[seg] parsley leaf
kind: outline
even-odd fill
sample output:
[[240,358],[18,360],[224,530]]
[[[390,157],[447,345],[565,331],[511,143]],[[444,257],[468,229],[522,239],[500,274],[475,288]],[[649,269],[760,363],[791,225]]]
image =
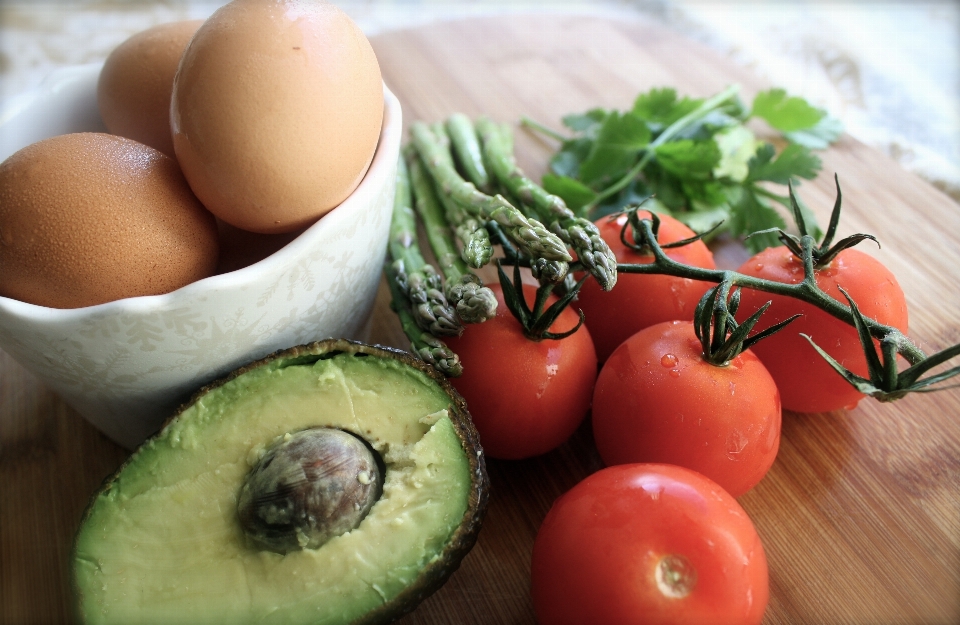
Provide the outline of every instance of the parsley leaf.
[[600,182],[617,178],[625,174],[637,159],[640,150],[649,144],[651,136],[650,130],[641,118],[629,112],[622,114],[614,111],[605,117],[600,127],[596,138],[587,157],[580,163],[579,176],[582,182],[589,186],[593,186]]
[[[740,191],[732,207],[732,215],[727,227],[733,236],[744,236],[764,230],[775,228],[786,229],[786,223],[782,216],[763,198],[754,193],[752,189],[746,189]],[[745,239],[745,245],[753,254],[766,248],[779,245],[777,234],[772,232],[760,233]]]
[[593,145],[593,140],[585,138],[576,138],[564,142],[559,151],[551,157],[549,165],[552,172],[557,175],[575,178],[579,175],[579,170],[581,162],[586,159]]
[[794,144],[802,145],[808,148],[820,150],[826,149],[829,145],[839,139],[843,131],[843,125],[838,119],[827,116],[823,118],[813,127],[784,133],[786,138]]
[[640,94],[635,100],[632,112],[646,122],[662,126],[668,126],[699,107],[703,101],[699,99],[692,99],[685,97],[678,101],[676,91],[671,88],[655,88],[648,92]]
[[723,130],[717,133],[714,138],[721,153],[721,158],[712,173],[715,178],[726,178],[738,182],[744,181],[749,173],[749,164],[754,156],[760,143],[749,129],[741,125],[737,125]]
[[549,193],[559,196],[571,210],[577,211],[594,200],[597,194],[591,189],[580,181],[568,176],[546,173],[542,178],[542,186]]
[[[763,181],[786,185],[795,177],[814,178],[821,168],[821,160],[803,146],[789,144],[774,161],[775,150],[772,144],[764,143],[749,164],[750,170],[748,178],[749,182],[759,182]],[[817,239],[823,234],[819,227],[814,213],[798,198],[799,205],[810,234]],[[754,186],[754,192],[763,194],[782,205],[788,211],[793,210],[788,196],[779,196]]]
[[696,232],[705,232],[721,223],[726,222],[731,218],[731,209],[729,204],[723,202],[723,204],[712,206],[706,205],[696,210],[675,214],[674,216]]
[[666,143],[656,148],[655,152],[658,162],[664,169],[680,178],[706,180],[712,176],[713,169],[719,164],[722,155],[716,142],[712,140],[698,141],[687,139],[683,139]]
[[821,167],[821,159],[809,151],[806,147],[795,144],[788,144],[774,160],[775,148],[771,143],[764,143],[757,151],[754,158],[750,160],[748,179],[752,181],[767,181],[785,185],[794,177],[809,179],[815,178]]
[[763,119],[774,128],[783,132],[792,132],[812,128],[826,116],[826,112],[812,106],[800,97],[789,97],[783,89],[772,89],[757,94],[753,103],[752,115]]
[[568,128],[576,132],[588,133],[597,127],[604,119],[608,115],[606,110],[599,108],[594,108],[582,114],[573,114],[562,117],[562,123]]

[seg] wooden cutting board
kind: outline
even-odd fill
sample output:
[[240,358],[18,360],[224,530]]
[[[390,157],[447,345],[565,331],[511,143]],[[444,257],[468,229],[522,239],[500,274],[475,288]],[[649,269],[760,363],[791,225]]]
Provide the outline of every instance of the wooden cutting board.
[[[780,454],[766,480],[739,500],[754,520],[766,548],[770,567],[771,599],[764,623],[960,623],[960,391],[950,390],[884,405],[866,399],[855,410],[813,415],[784,414]],[[439,121],[456,111],[514,122],[523,114],[559,128],[559,116],[597,106],[628,108],[637,93],[655,86],[673,86],[686,95],[706,96],[739,82],[748,101],[757,90],[771,86],[682,36],[647,23],[551,14],[511,16],[447,23],[380,35],[373,39],[386,81],[403,103],[405,120]],[[108,441],[5,354],[0,351],[0,620],[4,623],[61,623],[71,619],[65,561],[86,499],[128,453]],[[832,172],[839,173],[843,186],[845,214],[840,233],[869,232],[878,236],[884,248],[863,247],[890,267],[905,289],[911,313],[911,334],[928,353],[960,341],[960,208],[936,189],[849,137],[823,154],[824,174],[801,187],[802,196],[825,224],[834,198]],[[448,583],[401,622],[407,625],[431,623],[517,625],[535,622],[528,593],[530,552],[537,528],[555,498],[601,466],[586,425],[565,445],[551,454],[525,461],[489,461],[493,498],[477,545]],[[541,175],[554,145],[518,130],[515,144],[519,162],[535,179]],[[371,331],[374,342],[405,345],[382,288]],[[732,267],[747,256],[741,248],[724,248],[719,262]]]

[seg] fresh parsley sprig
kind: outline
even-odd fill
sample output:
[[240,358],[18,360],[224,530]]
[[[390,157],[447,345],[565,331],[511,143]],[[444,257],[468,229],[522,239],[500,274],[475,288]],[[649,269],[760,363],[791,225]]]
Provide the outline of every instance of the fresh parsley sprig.
[[[778,88],[758,93],[749,109],[741,102],[738,86],[733,86],[708,99],[679,97],[673,88],[658,88],[639,94],[630,110],[622,111],[597,108],[561,119],[573,136],[562,135],[526,118],[522,123],[561,142],[542,181],[544,189],[564,199],[569,207],[582,216],[595,219],[654,196],[647,206],[656,211],[671,214],[698,232],[704,232],[722,222],[721,229],[738,238],[762,230],[787,227],[775,204],[790,210],[789,196],[771,191],[769,185],[786,185],[795,178],[814,179],[822,164],[812,150],[825,148],[839,137],[843,127],[824,111]],[[761,119],[781,134],[787,145],[778,153],[772,142],[759,140],[746,124],[753,118]],[[745,239],[746,246],[754,252],[778,243],[775,234],[762,234]],[[819,235],[814,216],[805,206],[800,206],[812,234]]]

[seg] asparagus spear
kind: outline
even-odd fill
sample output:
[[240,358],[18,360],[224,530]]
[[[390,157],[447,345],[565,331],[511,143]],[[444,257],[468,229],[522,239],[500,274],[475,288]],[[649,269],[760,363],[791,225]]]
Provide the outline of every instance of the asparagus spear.
[[413,318],[419,327],[437,336],[462,334],[462,327],[443,292],[442,279],[433,267],[426,262],[419,249],[416,230],[416,217],[413,209],[409,175],[403,158],[398,162],[397,187],[390,229],[389,252],[392,261],[391,268],[398,286],[409,301]]
[[474,184],[477,189],[485,193],[489,193],[490,185],[490,180],[484,164],[480,145],[472,122],[469,117],[461,113],[455,113],[446,120],[446,131],[450,138],[455,156],[467,179]]
[[568,262],[572,259],[563,242],[536,220],[529,220],[501,195],[489,196],[477,190],[473,184],[465,181],[456,170],[449,150],[444,148],[434,131],[422,122],[414,122],[411,126],[413,142],[424,163],[435,181],[441,194],[450,196],[461,208],[481,219],[494,221],[501,226],[508,237],[516,244],[520,251],[529,257]]
[[[478,269],[489,263],[493,256],[494,250],[486,225],[487,222],[462,209],[449,195],[441,193],[437,195],[454,230],[455,235],[462,244],[461,258],[471,267]],[[444,151],[450,151],[452,147],[450,137],[442,122],[429,125]],[[464,150],[463,156],[467,158],[472,156],[471,150]],[[479,154],[479,143],[474,134],[474,143],[477,148],[476,153]],[[459,128],[458,132],[464,133],[465,128]],[[411,149],[416,153],[416,148],[411,145]],[[460,138],[464,141],[469,141],[464,137]],[[449,163],[453,166],[453,160]]]
[[[569,274],[569,264],[565,261],[542,258],[528,259],[532,274],[541,284],[559,284],[564,281],[575,283],[573,276]],[[444,125],[437,123],[430,126],[439,142],[445,149],[449,150],[452,142],[455,148],[454,138],[449,137]],[[461,124],[459,130],[464,136],[468,131],[472,136],[472,142],[479,148],[479,142],[472,124],[467,117],[467,124]],[[539,218],[537,214],[521,204],[516,207],[524,217],[535,220]],[[474,166],[484,168],[482,155],[479,151],[470,154],[475,161]],[[487,222],[485,230],[489,228],[493,222]],[[460,137],[463,142],[470,141],[466,137]]]
[[[448,196],[443,194],[436,195],[446,215],[447,220],[454,233],[456,239],[460,241],[462,246],[460,256],[469,267],[480,268],[486,265],[493,258],[494,250],[485,223],[465,211]],[[417,155],[416,149],[411,143],[404,147],[404,153],[409,159],[409,154]],[[442,137],[446,144],[446,148],[449,149],[449,141],[444,130]]]
[[509,128],[497,124],[485,116],[476,120],[475,126],[481,140],[483,156],[496,180],[524,205],[532,207],[540,221],[550,225],[550,229],[573,248],[585,269],[594,276],[603,290],[609,291],[615,285],[617,278],[615,255],[600,235],[598,228],[591,221],[576,216],[560,197],[549,193],[525,175],[517,165],[513,154],[512,135]]
[[450,377],[459,377],[462,373],[462,366],[457,355],[445,344],[441,340],[420,328],[414,319],[409,303],[397,279],[397,275],[388,261],[385,265],[385,275],[392,296],[391,306],[398,316],[402,327],[411,344],[411,350],[424,361],[430,364],[439,371]]
[[[577,281],[569,273],[569,264],[565,261],[540,258],[532,258],[529,263],[532,274],[541,284],[560,284],[565,281],[571,285]],[[470,152],[462,158],[472,157],[473,163],[472,168],[484,168],[482,150],[472,122],[462,114],[455,114],[450,119],[458,119],[458,132],[463,135],[470,134],[470,138],[461,135],[460,140],[465,143],[472,141],[479,149]],[[536,211],[521,203],[514,206],[527,218],[536,220],[540,218]],[[443,125],[435,124],[431,126],[440,143],[443,143],[446,139]],[[457,139],[451,136],[449,140],[456,150]],[[562,239],[561,233],[555,232]],[[451,126],[448,119],[447,128]],[[569,240],[564,242],[569,244]]]
[[414,199],[414,205],[424,224],[427,236],[441,271],[446,279],[445,293],[450,304],[456,307],[457,314],[464,323],[480,323],[496,316],[497,300],[492,291],[483,285],[480,279],[468,269],[458,253],[443,208],[440,204],[431,180],[417,154],[407,150],[406,155]]

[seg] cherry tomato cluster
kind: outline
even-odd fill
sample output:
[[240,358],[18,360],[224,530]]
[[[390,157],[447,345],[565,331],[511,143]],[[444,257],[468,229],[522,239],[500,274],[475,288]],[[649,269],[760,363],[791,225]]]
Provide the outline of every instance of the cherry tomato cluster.
[[[956,374],[960,369],[919,379],[932,368],[960,354],[960,344],[928,357],[906,338],[907,316],[903,293],[892,274],[871,257],[850,248],[871,235],[854,235],[833,243],[840,207],[840,187],[830,224],[818,247],[791,187],[790,199],[800,236],[778,232],[782,246],[758,253],[734,272],[717,269],[711,251],[693,231],[674,218],[635,209],[591,223],[531,181],[515,165],[509,131],[487,119],[454,116],[444,125],[411,124],[412,144],[405,152],[413,198],[397,192],[387,272],[394,307],[415,352],[447,375],[466,400],[488,457],[509,460],[539,456],[566,442],[589,412],[597,451],[606,466],[557,500],[543,523],[533,548],[532,597],[541,625],[569,623],[760,623],[769,596],[767,562],[755,529],[736,499],[754,487],[770,469],[779,450],[782,411],[819,412],[851,407],[865,394],[893,400]],[[418,252],[414,209],[424,226],[438,270]],[[495,262],[500,283],[484,285],[472,271]],[[521,267],[540,285],[524,284]],[[899,372],[898,354],[912,365]]]
[[[598,451],[607,465],[641,462],[677,464],[699,471],[738,497],[757,484],[772,464],[778,450],[781,413],[777,386],[763,365],[749,349],[721,367],[705,362],[691,319],[697,304],[711,284],[674,276],[624,274],[612,291],[604,292],[592,281],[584,282],[579,301],[587,326],[559,340],[532,341],[525,337],[520,323],[508,313],[467,328],[461,337],[446,340],[464,364],[462,376],[450,380],[467,401],[489,457],[514,460],[542,454],[560,445],[575,431],[593,404],[592,423]],[[622,263],[649,263],[653,258],[629,248],[620,240],[625,218],[599,220],[599,230]],[[707,268],[715,267],[711,252],[700,240],[667,252],[681,262]],[[695,235],[679,221],[663,216],[658,237],[666,245]],[[575,327],[578,316],[568,307],[553,324],[557,332]],[[489,285],[496,292],[503,311],[503,293],[499,285]],[[528,301],[533,301],[533,286],[523,285]],[[597,361],[606,361],[597,377]]]
[[[464,375],[452,381],[466,399],[491,457],[523,459],[553,449],[569,437],[592,405],[592,426],[597,449],[608,468],[589,477],[555,502],[536,538],[532,569],[533,599],[540,623],[760,623],[768,597],[767,563],[754,527],[735,499],[755,486],[772,466],[779,447],[782,402],[796,412],[828,411],[854,405],[862,396],[832,369],[800,333],[808,335],[847,368],[865,376],[867,366],[856,328],[794,298],[743,289],[736,316],[741,323],[770,301],[769,309],[754,328],[758,332],[798,315],[790,329],[772,335],[718,365],[707,360],[692,318],[710,283],[667,275],[622,274],[615,289],[606,293],[593,281],[584,282],[578,303],[586,319],[584,329],[556,341],[529,341],[516,319],[503,314],[494,322],[470,327],[461,338],[449,341],[464,363]],[[871,256],[847,248],[816,273],[818,287],[838,299],[842,285],[866,315],[906,332],[907,318],[904,297],[894,277]],[[798,283],[804,276],[801,260],[786,246],[764,250],[739,267],[739,273],[785,283]],[[626,215],[596,222],[620,264],[651,263],[653,257],[629,246],[624,236]],[[665,251],[675,261],[708,269],[716,267],[711,253],[701,240]],[[685,225],[667,216],[659,216],[658,242],[666,245],[695,236]],[[577,317],[568,309],[556,320],[554,332],[575,326]],[[534,288],[524,287],[529,302]]]

